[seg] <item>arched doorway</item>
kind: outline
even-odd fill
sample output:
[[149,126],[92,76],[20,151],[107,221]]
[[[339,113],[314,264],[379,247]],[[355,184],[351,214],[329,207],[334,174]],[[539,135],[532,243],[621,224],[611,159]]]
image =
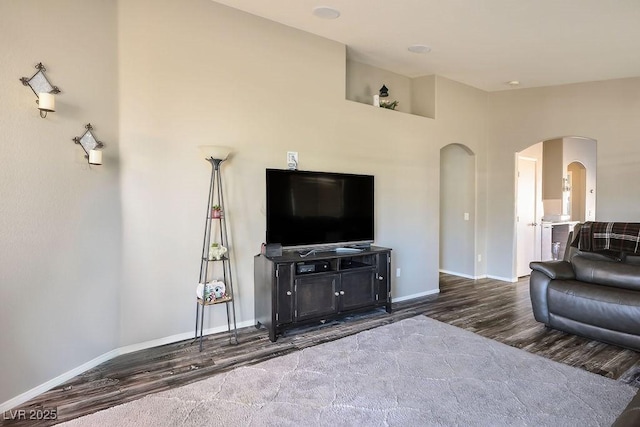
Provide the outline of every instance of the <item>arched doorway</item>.
[[461,144],[451,144],[444,147],[440,150],[440,253],[439,267],[441,272],[447,273],[469,278],[476,278],[475,268],[476,238],[476,157],[472,150]]
[[587,210],[586,208],[586,197],[587,193],[586,182],[586,167],[580,162],[574,161],[567,166],[567,186],[566,190],[568,191],[567,209],[567,213],[570,217],[571,221],[585,222]]
[[[519,171],[521,164],[526,166],[520,159],[534,161],[537,165],[536,174],[516,173],[516,235],[514,265],[517,277],[530,274],[529,261],[548,260],[552,257],[551,244],[556,241],[561,243],[560,259],[564,249],[568,233],[574,222],[595,221],[596,151],[596,141],[590,138],[578,137],[559,137],[537,143],[516,154]],[[536,200],[524,200],[525,196],[530,198],[533,190]],[[522,191],[527,188],[534,189],[531,191]],[[531,209],[535,210],[535,215],[531,215]]]

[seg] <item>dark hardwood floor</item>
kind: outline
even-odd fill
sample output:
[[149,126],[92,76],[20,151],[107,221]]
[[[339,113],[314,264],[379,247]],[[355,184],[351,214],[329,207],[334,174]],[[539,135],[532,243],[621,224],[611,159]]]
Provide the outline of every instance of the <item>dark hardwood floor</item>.
[[[230,345],[227,333],[205,337],[204,350],[199,353],[198,345],[189,340],[123,355],[94,368],[22,405],[18,409],[57,408],[58,418],[56,422],[61,422],[142,397],[147,394],[181,386],[242,365],[252,364],[308,347],[421,314],[547,358],[611,378],[621,380],[639,386],[640,353],[545,328],[533,319],[528,292],[528,276],[513,284],[487,279],[475,281],[444,274],[440,277],[441,294],[394,304],[393,314],[381,310],[350,316],[340,320],[289,331],[274,343],[269,341],[267,332],[250,327],[238,331],[238,345]],[[2,419],[0,425],[51,425],[55,422],[19,422]]]

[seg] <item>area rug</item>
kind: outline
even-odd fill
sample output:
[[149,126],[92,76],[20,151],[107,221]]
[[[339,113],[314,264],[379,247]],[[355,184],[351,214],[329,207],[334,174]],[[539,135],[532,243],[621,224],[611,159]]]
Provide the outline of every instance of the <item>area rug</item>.
[[623,410],[637,390],[629,385],[540,357],[423,316],[418,316],[247,367],[241,367],[186,386],[152,395],[65,423],[67,426],[319,426],[609,426]]

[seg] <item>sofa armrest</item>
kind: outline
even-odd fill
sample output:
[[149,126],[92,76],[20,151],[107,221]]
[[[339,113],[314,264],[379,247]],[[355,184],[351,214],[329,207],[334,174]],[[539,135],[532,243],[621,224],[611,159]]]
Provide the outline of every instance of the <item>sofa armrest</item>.
[[570,280],[575,278],[575,274],[573,269],[570,263],[566,261],[549,261],[545,262],[530,262],[530,268],[535,271],[539,271],[543,273],[551,279]]

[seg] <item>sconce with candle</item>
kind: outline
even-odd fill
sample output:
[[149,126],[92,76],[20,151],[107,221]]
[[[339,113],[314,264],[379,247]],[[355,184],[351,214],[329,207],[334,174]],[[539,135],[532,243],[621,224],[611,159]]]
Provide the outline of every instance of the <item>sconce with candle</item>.
[[73,140],[75,143],[81,145],[86,154],[85,153],[85,158],[88,159],[88,164],[98,165],[102,165],[102,151],[98,150],[98,148],[102,148],[104,144],[95,138],[92,132],[93,128],[89,122],[85,127],[86,131],[81,137],[74,137]]
[[55,112],[55,96],[53,95],[60,93],[59,87],[51,85],[45,74],[46,69],[42,63],[39,63],[34,67],[38,70],[31,78],[23,77],[19,79],[25,86],[29,86],[38,98],[36,102],[37,102],[41,117],[45,118],[48,112]]

